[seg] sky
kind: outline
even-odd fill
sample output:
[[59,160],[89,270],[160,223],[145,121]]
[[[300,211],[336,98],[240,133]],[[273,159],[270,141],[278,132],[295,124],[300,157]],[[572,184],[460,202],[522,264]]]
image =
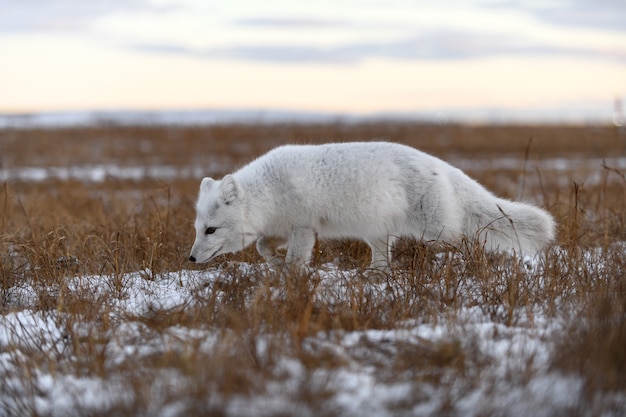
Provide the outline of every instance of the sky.
[[185,0],[0,0],[0,114],[92,110],[149,110],[245,109],[284,110],[346,114],[420,114],[501,117],[530,117],[564,119],[610,119],[618,102],[626,101],[626,3],[622,0],[533,0],[516,2],[508,0],[318,0],[313,2],[230,0],[215,1]]

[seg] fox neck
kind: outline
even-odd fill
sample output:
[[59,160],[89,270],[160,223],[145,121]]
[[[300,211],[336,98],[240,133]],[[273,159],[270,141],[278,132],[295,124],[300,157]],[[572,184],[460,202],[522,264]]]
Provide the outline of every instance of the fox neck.
[[242,215],[241,230],[242,235],[244,243],[244,248],[255,242],[261,235],[262,225],[255,221],[257,218],[254,213],[249,206],[249,199],[244,206]]
[[242,209],[242,232],[246,246],[252,243],[266,233],[268,219],[275,211],[274,205],[275,203],[271,190],[269,190],[267,184],[260,180],[258,175],[254,172],[245,171],[234,174],[245,191],[244,199]]

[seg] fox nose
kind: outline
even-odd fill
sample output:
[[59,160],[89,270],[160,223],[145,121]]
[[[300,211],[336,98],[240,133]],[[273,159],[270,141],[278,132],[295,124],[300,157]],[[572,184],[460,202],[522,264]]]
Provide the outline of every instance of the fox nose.
[[192,254],[189,258],[190,261],[195,263],[196,261],[196,259]]

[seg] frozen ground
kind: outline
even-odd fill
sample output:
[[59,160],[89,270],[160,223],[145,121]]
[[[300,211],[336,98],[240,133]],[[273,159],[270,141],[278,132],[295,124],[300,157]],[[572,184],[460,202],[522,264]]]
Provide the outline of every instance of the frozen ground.
[[[399,299],[404,303],[436,303],[449,289],[460,300],[447,307],[443,301],[437,307],[398,322],[391,328],[372,326],[364,330],[308,331],[300,346],[293,346],[294,335],[260,326],[257,333],[193,321],[163,320],[189,310],[207,311],[230,296],[228,282],[239,280],[251,283],[240,302],[249,305],[266,289],[275,300],[286,298],[285,282],[268,285],[267,279],[276,273],[261,266],[241,263],[224,270],[216,268],[159,273],[143,270],[116,276],[67,274],[65,282],[46,284],[33,278],[0,287],[0,417],[24,415],[51,416],[116,415],[176,416],[197,415],[260,416],[283,415],[314,416],[511,416],[626,415],[626,399],[621,393],[597,399],[599,413],[591,402],[581,406],[585,381],[572,374],[563,374],[552,365],[557,343],[575,315],[566,304],[551,310],[539,301],[505,311],[503,305],[486,299],[479,278],[463,277],[453,289],[440,282],[423,283],[429,296],[411,294],[404,279],[362,283],[362,271],[340,269],[331,263],[314,273],[314,302],[332,311],[362,296],[392,310]],[[132,179],[155,178],[198,178],[207,173],[202,168],[165,166],[135,167],[104,165],[79,167],[2,167],[0,181],[80,180],[98,182],[111,178]],[[557,159],[539,161],[541,170],[585,172],[586,165],[595,171],[581,178],[586,184],[602,182],[602,160]],[[450,161],[466,170],[522,168],[523,159],[491,159]],[[541,289],[544,277],[540,260],[527,259],[524,287]],[[63,296],[85,301],[85,316],[63,310]],[[592,272],[604,267],[600,253],[588,252],[584,262]],[[232,169],[230,160],[216,160],[211,165],[217,172]],[[625,169],[624,157],[605,161],[612,168]],[[240,384],[248,388],[224,388],[223,384]],[[240,365],[255,362],[248,372]],[[100,364],[85,363],[99,357]],[[446,267],[441,257],[438,266]]]
[[[452,416],[544,416],[565,415],[578,405],[583,381],[551,370],[549,364],[555,342],[564,323],[558,316],[549,318],[541,306],[516,310],[514,324],[503,325],[500,312],[468,304],[434,319],[423,320],[418,317],[400,322],[396,328],[388,330],[330,331],[308,336],[301,342],[305,355],[295,355],[293,349],[271,349],[282,336],[261,330],[255,337],[252,355],[267,363],[261,377],[263,386],[250,392],[224,396],[210,388],[220,380],[198,380],[196,374],[169,367],[138,370],[145,386],[142,396],[149,397],[142,415],[181,416],[198,407],[189,403],[201,401],[203,410],[221,410],[225,415],[242,416],[284,415],[401,416],[447,415]],[[247,277],[253,283],[244,303],[253,303],[256,288],[266,288],[263,277],[272,272],[259,265],[234,264],[235,274],[212,269],[202,271],[186,270],[153,276],[148,270],[119,276],[68,276],[64,297],[76,294],[94,301],[91,309],[103,311],[109,323],[104,328],[101,322],[71,319],[61,308],[37,310],[42,294],[60,292],[59,287],[24,282],[3,292],[5,308],[0,320],[0,416],[29,414],[43,416],[104,415],[134,401],[139,393],[123,370],[148,358],[190,355],[189,349],[207,358],[233,357],[224,354],[224,349],[240,353],[243,340],[226,329],[178,324],[156,330],[145,322],[160,314],[172,314],[229,295],[221,289],[227,281]],[[359,278],[357,271],[341,270],[329,264],[311,276],[316,282],[314,302],[336,306],[349,301],[352,281]],[[97,335],[103,361],[101,373],[82,372],[75,344],[94,336],[96,329],[106,329]],[[359,290],[375,295],[384,294],[390,305],[409,290],[389,281],[362,285]],[[306,364],[306,354],[332,358],[333,365],[312,368]],[[542,267],[534,260],[526,260],[527,275],[536,279]],[[272,297],[284,297],[284,284],[268,287]],[[199,400],[188,394],[197,390],[201,383],[208,393]],[[476,291],[471,279],[462,284],[465,295]],[[450,363],[460,351],[464,364]],[[401,358],[415,365],[397,366]],[[88,314],[100,321],[104,314]],[[442,364],[433,368],[432,361]]]

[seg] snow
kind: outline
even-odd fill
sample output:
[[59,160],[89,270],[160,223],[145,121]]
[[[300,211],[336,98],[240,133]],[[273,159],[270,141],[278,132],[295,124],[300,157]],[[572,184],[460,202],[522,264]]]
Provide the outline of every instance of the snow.
[[314,123],[332,123],[337,121],[352,122],[370,119],[370,115],[364,116],[318,112],[279,110],[247,109],[209,109],[205,110],[194,110],[134,111],[125,110],[97,111],[67,111],[26,114],[0,114],[0,128],[11,128],[15,129],[39,127],[52,128],[82,126],[123,126],[128,125],[169,126],[173,125],[184,126],[226,124]]
[[[165,165],[159,166],[126,166],[111,164],[95,164],[97,165],[74,166],[32,167],[8,168],[0,169],[0,182],[11,180],[20,181],[39,182],[52,179],[65,181],[70,180],[78,180],[99,183],[109,179],[133,180],[150,179],[163,179],[167,180],[193,178],[202,178],[207,172],[206,166],[186,167],[178,167]],[[213,171],[218,172],[223,171],[233,166],[227,159],[211,158],[207,163]]]
[[[314,415],[321,410],[330,410],[344,416],[394,416],[398,415],[425,416],[448,410],[448,415],[473,416],[497,414],[546,416],[565,412],[576,405],[582,388],[581,380],[549,369],[551,343],[563,324],[544,315],[540,307],[532,312],[532,320],[522,318],[507,326],[487,314],[478,306],[464,306],[455,312],[456,317],[444,317],[432,322],[421,322],[417,319],[403,321],[397,328],[323,332],[303,340],[303,349],[312,353],[327,352],[343,365],[309,369],[296,357],[285,354],[273,360],[272,375],[261,393],[239,394],[223,397],[217,393],[205,399],[207,410],[213,407],[224,410],[226,415],[251,416],[285,414]],[[10,290],[13,309],[7,308],[0,318],[0,379],[5,385],[0,396],[0,417],[31,409],[37,415],[62,416],[104,412],[117,404],[133,404],[135,394],[127,386],[121,375],[106,371],[102,376],[77,374],[67,370],[59,363],[58,369],[42,368],[30,363],[31,353],[64,356],[68,349],[66,335],[69,325],[74,333],[89,337],[98,323],[91,321],[69,322],[62,310],[37,311],[34,306],[40,289],[26,283]],[[228,336],[228,329],[189,328],[176,324],[157,332],[141,321],[161,312],[181,311],[199,302],[198,294],[210,294],[215,284],[233,278],[216,268],[201,271],[187,270],[154,275],[151,271],[139,271],[121,276],[121,288],[117,287],[110,276],[68,277],[67,291],[90,295],[101,304],[94,303],[94,309],[105,309],[112,323],[104,350],[105,368],[114,369],[132,361],[170,352],[185,356],[191,345],[206,355],[216,354]],[[146,373],[153,401],[145,414],[160,416],[184,416],[188,409],[185,393],[194,385],[193,379],[172,368],[156,369]],[[480,383],[472,385],[444,366],[438,375],[430,375],[419,367],[419,355],[437,351],[441,346],[470,351],[481,360],[464,371],[478,374]],[[358,279],[359,271],[341,270],[328,263],[312,276],[320,281],[316,295],[318,302],[345,303],[348,281]],[[270,271],[267,267],[242,263],[230,265],[237,273],[250,276],[255,280]],[[312,393],[324,392],[324,402],[312,408],[297,401],[302,390]],[[416,367],[394,373],[393,363],[404,352],[416,360]],[[274,334],[258,334],[255,349],[259,357],[265,357]],[[365,284],[369,292],[385,291],[390,282]],[[178,401],[168,401],[159,392],[182,398]],[[283,297],[281,288],[273,287],[272,297]],[[32,375],[24,379],[24,367]]]

